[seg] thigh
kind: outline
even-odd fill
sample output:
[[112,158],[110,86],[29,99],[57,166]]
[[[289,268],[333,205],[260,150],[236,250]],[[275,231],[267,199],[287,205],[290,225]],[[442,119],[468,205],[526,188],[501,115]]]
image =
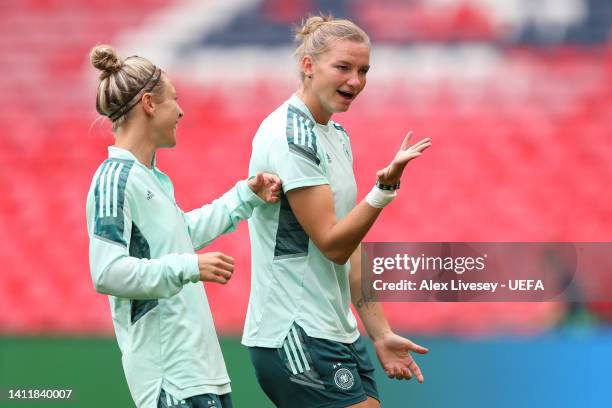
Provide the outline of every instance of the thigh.
[[192,404],[188,408],[233,408],[231,397],[231,393],[221,395],[213,394],[203,394],[192,397],[187,400]]
[[352,405],[368,399],[362,383],[355,354],[347,344],[321,339],[311,338],[298,326],[294,324],[282,346],[277,349],[253,347],[249,348],[258,381],[266,394],[277,407],[284,408],[312,408],[343,407]]
[[368,396],[367,400],[351,406],[345,408],[380,408],[380,402],[376,399],[369,396]]
[[[357,341],[350,345],[349,347],[353,355],[354,360],[356,363],[358,372],[366,395],[378,401],[380,400],[374,373],[375,373],[375,369],[369,356],[366,345],[366,341],[362,336]],[[372,405],[373,407],[378,405]]]
[[212,394],[204,394],[198,395],[182,400],[180,400],[162,389],[158,402],[158,408],[233,408],[230,392],[222,395]]

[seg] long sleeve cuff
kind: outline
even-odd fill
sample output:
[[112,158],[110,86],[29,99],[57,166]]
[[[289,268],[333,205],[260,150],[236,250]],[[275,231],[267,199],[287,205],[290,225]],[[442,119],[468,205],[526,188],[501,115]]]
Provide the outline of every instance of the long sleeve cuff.
[[250,205],[253,208],[265,204],[265,201],[258,196],[258,195],[254,193],[248,185],[247,181],[243,180],[238,182],[236,186],[236,190],[241,201],[246,204]]
[[199,263],[198,254],[194,253],[195,254],[184,254],[188,258],[187,263],[186,276],[188,280],[195,283],[199,281],[200,279]]

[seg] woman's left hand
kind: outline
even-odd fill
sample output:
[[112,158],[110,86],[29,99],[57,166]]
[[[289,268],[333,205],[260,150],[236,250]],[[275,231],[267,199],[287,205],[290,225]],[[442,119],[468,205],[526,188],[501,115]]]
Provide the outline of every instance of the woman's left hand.
[[409,340],[391,332],[374,342],[375,350],[378,358],[385,372],[389,378],[402,379],[411,379],[414,374],[419,383],[423,383],[424,379],[422,372],[410,354],[410,352],[415,352],[421,354],[426,354],[429,350],[426,348],[416,344]]
[[251,190],[267,203],[275,203],[279,201],[281,190],[281,180],[277,175],[266,173],[258,172],[255,177],[251,178],[247,182]]
[[405,137],[398,152],[390,164],[377,172],[377,177],[380,182],[384,184],[388,184],[392,185],[398,183],[408,162],[422,155],[423,151],[424,151],[431,146],[431,138],[425,138],[410,146],[410,140],[412,136],[412,132],[409,132]]

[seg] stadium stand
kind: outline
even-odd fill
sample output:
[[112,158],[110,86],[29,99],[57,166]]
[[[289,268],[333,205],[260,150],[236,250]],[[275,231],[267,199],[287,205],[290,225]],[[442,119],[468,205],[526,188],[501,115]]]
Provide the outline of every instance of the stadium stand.
[[[226,22],[200,31],[181,33],[183,41],[169,55],[175,56],[165,67],[174,78],[186,116],[179,128],[177,149],[160,152],[159,164],[174,180],[178,201],[185,210],[210,201],[246,175],[252,134],[268,112],[288,96],[294,66],[290,65],[291,28],[299,14],[318,9],[354,19],[370,32],[374,43],[372,79],[350,112],[337,117],[351,135],[360,197],[370,188],[373,172],[387,160],[408,128],[434,139],[435,146],[426,159],[410,166],[401,195],[384,213],[366,239],[372,241],[610,241],[612,237],[612,160],[612,3],[605,0],[528,1],[524,0],[404,1],[240,1],[244,6],[217,20]],[[156,18],[178,7],[191,7],[204,14],[210,2],[163,0],[104,1],[10,0],[0,3],[0,86],[5,102],[0,113],[4,147],[0,152],[0,227],[4,234],[0,249],[3,268],[0,293],[0,323],[1,333],[112,333],[107,300],[93,291],[89,273],[84,204],[90,178],[112,140],[108,124],[95,122],[94,85],[86,55],[93,44],[124,42],[126,29],[180,31],[181,26],[155,27]],[[565,314],[565,305],[515,303],[420,304],[388,303],[385,307],[394,326],[413,333],[478,335],[495,332],[534,333],[559,324]],[[236,257],[237,271],[229,286],[206,286],[217,326],[221,333],[240,333],[249,293],[249,249],[246,225],[211,246]],[[610,322],[610,303],[597,303],[591,312]],[[156,45],[141,39],[143,51]]]

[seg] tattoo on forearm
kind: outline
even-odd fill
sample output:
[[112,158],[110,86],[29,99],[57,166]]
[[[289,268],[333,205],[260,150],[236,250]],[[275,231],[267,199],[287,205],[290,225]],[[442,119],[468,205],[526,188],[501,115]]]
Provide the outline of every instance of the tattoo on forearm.
[[360,308],[368,305],[366,304],[372,300],[373,300],[373,295],[372,291],[367,291],[362,289],[361,294],[362,296],[354,303],[355,307],[359,309]]

